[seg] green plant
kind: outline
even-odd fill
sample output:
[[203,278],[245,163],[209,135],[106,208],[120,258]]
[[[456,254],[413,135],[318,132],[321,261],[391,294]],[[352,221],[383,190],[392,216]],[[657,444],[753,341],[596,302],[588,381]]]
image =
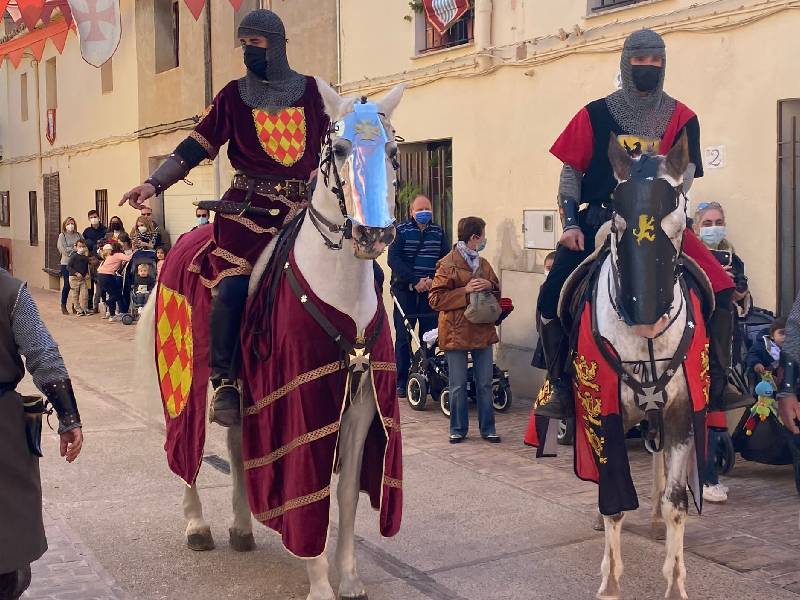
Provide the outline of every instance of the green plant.
[[401,187],[398,193],[397,202],[397,213],[400,217],[400,221],[408,214],[408,210],[411,203],[417,196],[421,194],[421,189],[412,182],[405,182]]
[[418,13],[422,12],[424,8],[422,0],[410,0],[408,3],[410,9]]

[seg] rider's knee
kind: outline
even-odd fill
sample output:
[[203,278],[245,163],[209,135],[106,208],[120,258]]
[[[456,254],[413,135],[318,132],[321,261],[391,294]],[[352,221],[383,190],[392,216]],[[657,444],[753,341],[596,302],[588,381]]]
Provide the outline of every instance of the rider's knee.
[[218,289],[218,297],[221,302],[230,305],[244,304],[247,297],[249,282],[248,276],[233,276],[224,278],[219,284]]

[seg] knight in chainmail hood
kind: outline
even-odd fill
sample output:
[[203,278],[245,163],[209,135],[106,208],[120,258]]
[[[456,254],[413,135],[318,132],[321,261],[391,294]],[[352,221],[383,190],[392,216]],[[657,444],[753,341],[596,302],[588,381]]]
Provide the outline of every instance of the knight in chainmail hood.
[[211,381],[215,391],[213,403],[212,420],[227,427],[240,421],[240,393],[238,388],[235,355],[237,351],[240,323],[253,265],[274,236],[301,210],[308,197],[307,183],[311,174],[319,165],[321,141],[330,124],[315,79],[292,71],[286,53],[287,36],[283,22],[275,12],[261,9],[250,12],[241,22],[238,29],[246,72],[245,76],[226,85],[201,117],[197,126],[143,185],[126,194],[126,198],[140,202],[166,189],[183,178],[203,160],[213,159],[227,142],[229,160],[236,171],[229,189],[215,209],[217,214],[212,227],[204,227],[188,234],[199,245],[190,269],[205,287],[218,289],[212,301],[210,340]]
[[242,19],[238,29],[238,38],[263,37],[267,40],[267,48],[244,44],[244,61],[247,68],[247,75],[239,80],[239,90],[244,102],[252,108],[280,109],[291,105],[304,93],[307,78],[293,70],[289,65],[286,49],[287,40],[283,22],[277,14],[269,10],[259,9],[251,12]]
[[[538,300],[539,329],[548,371],[548,380],[541,394],[536,413],[542,417],[563,418],[569,415],[573,406],[572,387],[565,373],[570,341],[559,322],[557,311],[561,290],[568,277],[594,250],[595,236],[601,225],[609,219],[613,210],[612,195],[617,185],[607,150],[610,137],[615,138],[633,158],[646,154],[665,154],[684,134],[687,138],[694,177],[702,177],[699,120],[693,111],[664,92],[666,49],[663,37],[651,30],[643,29],[632,33],[624,42],[620,61],[621,89],[586,105],[573,118],[551,148],[551,153],[563,163],[559,186],[558,204],[563,220],[564,230],[550,274],[541,287]],[[733,326],[732,280],[701,242],[688,230],[684,233],[683,252],[694,259],[706,272],[717,296],[717,307],[709,325],[711,336],[711,406],[728,410],[748,402],[749,398],[734,391],[727,382],[727,368],[730,364]]]

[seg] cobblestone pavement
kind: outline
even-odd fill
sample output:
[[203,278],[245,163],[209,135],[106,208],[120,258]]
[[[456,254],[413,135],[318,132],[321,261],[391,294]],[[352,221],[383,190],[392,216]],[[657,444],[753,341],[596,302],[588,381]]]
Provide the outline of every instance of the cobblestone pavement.
[[[24,598],[31,600],[137,599],[144,600],[255,600],[302,599],[308,593],[304,567],[281,550],[277,536],[257,525],[254,530],[258,549],[250,555],[236,554],[227,545],[227,524],[230,518],[230,477],[223,470],[203,467],[199,480],[206,516],[218,541],[215,552],[193,553],[185,548],[179,484],[165,466],[162,426],[155,423],[160,409],[146,403],[142,384],[131,361],[131,346],[135,328],[91,318],[62,317],[55,293],[34,290],[34,295],[67,360],[80,402],[87,443],[79,462],[66,466],[57,456],[56,435],[47,433],[42,472],[49,551],[34,567],[34,584]],[[374,513],[362,503],[357,522],[360,570],[373,600],[592,599],[598,584],[603,535],[592,530],[597,500],[596,486],[575,479],[570,448],[557,458],[539,460],[521,443],[531,402],[517,399],[511,411],[496,418],[503,444],[489,445],[478,438],[473,413],[471,437],[456,447],[447,442],[447,423],[435,405],[420,413],[402,405],[405,511],[402,533],[387,541],[376,532]],[[739,461],[725,482],[731,489],[727,505],[707,505],[702,517],[690,516],[686,537],[690,597],[709,600],[748,599],[790,600],[800,595],[800,556],[799,505],[790,467],[770,467]],[[653,540],[649,526],[649,457],[631,442],[631,462],[642,508],[627,517],[623,539],[626,574],[622,584],[626,600],[662,598],[664,585],[660,573],[664,544]],[[209,430],[205,452],[225,457],[224,434],[215,426]],[[22,391],[32,389],[26,379]]]

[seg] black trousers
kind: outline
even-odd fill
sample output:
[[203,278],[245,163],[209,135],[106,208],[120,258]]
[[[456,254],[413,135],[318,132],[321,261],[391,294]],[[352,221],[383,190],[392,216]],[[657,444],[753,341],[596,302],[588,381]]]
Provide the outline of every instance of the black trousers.
[[[428,292],[419,293],[407,284],[396,283],[392,285],[392,290],[412,327],[419,323],[419,332],[420,338],[424,333],[437,327],[438,314],[431,309],[428,300]],[[396,334],[395,348],[397,369],[397,389],[406,389],[411,361],[410,336],[407,331],[399,310],[395,306],[393,316]]]

